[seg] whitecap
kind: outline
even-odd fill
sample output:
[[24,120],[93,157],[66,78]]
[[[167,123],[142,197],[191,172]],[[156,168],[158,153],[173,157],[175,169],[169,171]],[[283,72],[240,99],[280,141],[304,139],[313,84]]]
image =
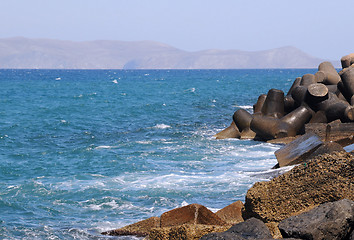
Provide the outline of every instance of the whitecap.
[[171,126],[166,124],[165,124],[158,124],[156,125],[152,128],[163,129],[171,128]]
[[112,82],[116,84],[118,84],[118,82],[115,78]]
[[136,143],[145,145],[150,144],[152,144],[152,141],[144,140],[146,141],[136,141]]
[[95,147],[95,149],[111,149],[116,147],[114,146],[109,146],[103,145],[101,146]]
[[195,88],[191,88],[184,91],[187,92],[191,92],[193,93],[197,90]]
[[235,106],[246,110],[249,109],[253,109],[253,106],[249,105],[243,105],[237,106],[237,105]]

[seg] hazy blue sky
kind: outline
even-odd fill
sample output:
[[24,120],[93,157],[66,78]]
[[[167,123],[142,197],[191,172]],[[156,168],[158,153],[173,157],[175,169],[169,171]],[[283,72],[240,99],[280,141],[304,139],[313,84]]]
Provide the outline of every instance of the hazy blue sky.
[[129,41],[150,40],[162,42],[184,50],[193,51],[208,49],[235,49],[252,51],[268,49],[291,45],[296,47],[314,56],[327,59],[338,60],[344,55],[354,51],[354,0],[299,0],[295,1],[285,0],[216,0],[212,1],[204,0],[94,0],[0,0],[0,38],[19,36],[34,38],[47,38],[79,41],[104,39]]

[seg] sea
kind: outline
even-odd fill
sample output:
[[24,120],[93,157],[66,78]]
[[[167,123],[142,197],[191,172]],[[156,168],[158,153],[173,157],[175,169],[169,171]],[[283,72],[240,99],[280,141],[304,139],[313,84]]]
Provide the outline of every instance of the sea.
[[238,200],[244,201],[248,189],[257,181],[267,181],[288,169],[271,170],[277,161],[273,153],[282,146],[257,141],[233,139],[217,140],[212,136],[230,125],[233,113],[241,107],[252,113],[252,107],[260,94],[265,94],[272,88],[283,90],[286,94],[295,79],[307,73],[315,73],[317,69],[258,69],[236,70],[29,70],[2,69],[0,73],[0,239],[139,239],[135,237],[104,237],[101,232],[118,228],[193,203],[202,204],[214,212]]

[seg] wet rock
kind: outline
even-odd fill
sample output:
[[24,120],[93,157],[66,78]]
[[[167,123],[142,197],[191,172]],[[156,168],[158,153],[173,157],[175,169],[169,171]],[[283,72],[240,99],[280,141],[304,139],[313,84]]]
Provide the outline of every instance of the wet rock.
[[163,213],[160,217],[160,227],[168,227],[177,226],[185,224],[194,224],[215,225],[222,226],[226,224],[222,219],[205,207],[201,205],[197,204],[192,204],[179,208]]
[[280,222],[279,227],[283,237],[293,237],[307,239],[324,239],[333,240],[348,239],[350,233],[353,229],[354,225],[354,202],[348,199],[344,199],[339,201],[326,203],[319,206],[309,211],[296,216],[290,217]]
[[225,232],[221,233],[216,233],[208,234],[202,237],[201,240],[223,239],[227,240],[240,239],[240,240],[247,239],[273,239],[273,238],[269,230],[265,224],[260,220],[255,218],[251,218],[244,222],[237,224],[233,226]]
[[243,204],[242,201],[237,201],[233,203],[216,212],[215,214],[221,218],[221,219],[227,223],[232,225],[236,224],[240,222],[243,222],[242,213]]
[[125,236],[129,235],[140,236],[147,236],[149,233],[151,229],[155,228],[160,226],[160,218],[158,217],[152,217],[145,220],[126,226],[122,228],[117,229],[101,233],[104,235],[117,236]]
[[334,201],[346,198],[354,201],[354,158],[350,153],[340,152],[333,152],[335,153],[322,155],[314,158],[303,164],[298,165],[288,172],[280,176],[274,178],[268,182],[257,182],[248,191],[246,195],[245,206],[243,210],[243,218],[246,219],[253,217],[263,220],[265,222],[278,222],[292,216],[311,209],[323,203]]

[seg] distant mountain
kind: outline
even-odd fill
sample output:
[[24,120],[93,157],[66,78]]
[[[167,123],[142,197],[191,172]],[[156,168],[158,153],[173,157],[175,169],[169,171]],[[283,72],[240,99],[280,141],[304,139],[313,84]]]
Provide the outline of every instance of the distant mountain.
[[[324,60],[312,57],[305,53],[294,47],[284,47],[270,50],[250,52],[235,50],[209,50],[194,52],[184,51],[165,44],[149,41],[130,42],[120,41],[105,41],[107,40],[79,42],[45,39],[31,39],[20,37],[12,38],[0,39],[0,68],[31,69],[229,69],[252,68],[315,68]],[[340,63],[335,63],[337,67]]]

